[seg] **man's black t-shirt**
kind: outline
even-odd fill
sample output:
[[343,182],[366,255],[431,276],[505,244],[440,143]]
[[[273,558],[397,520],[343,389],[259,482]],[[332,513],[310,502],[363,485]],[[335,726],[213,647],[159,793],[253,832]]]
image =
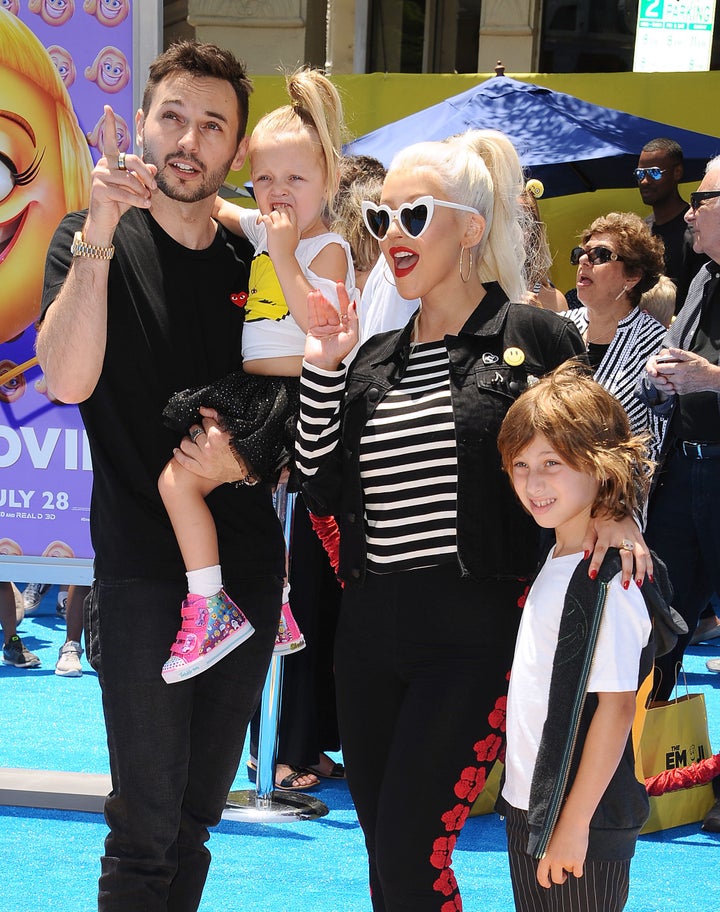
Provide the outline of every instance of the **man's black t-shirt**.
[[[147,211],[132,208],[122,218],[114,236],[115,256],[109,265],[107,343],[102,373],[93,394],[79,406],[90,442],[94,476],[91,509],[91,533],[95,554],[95,575],[100,578],[172,578],[185,572],[175,537],[157,489],[158,477],[180,438],[163,425],[161,414],[172,392],[214,381],[240,366],[243,313],[231,300],[231,295],[247,290],[247,260],[251,252],[246,242],[219,228],[213,243],[205,250],[186,249],[164,232]],[[284,543],[268,486],[238,487],[223,484],[207,497],[218,529],[221,563],[226,578],[284,573]],[[72,260],[69,248],[75,231],[81,229],[86,213],[72,213],[63,220],[52,241],[47,259],[42,307],[43,316],[61,289]]]

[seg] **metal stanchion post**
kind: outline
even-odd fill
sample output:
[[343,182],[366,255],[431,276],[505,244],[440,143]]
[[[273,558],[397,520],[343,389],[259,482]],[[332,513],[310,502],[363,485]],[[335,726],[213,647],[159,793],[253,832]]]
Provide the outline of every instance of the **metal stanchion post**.
[[[289,818],[304,819],[315,819],[329,813],[326,804],[311,796],[291,791],[275,791],[274,786],[274,775],[276,759],[284,656],[274,654],[271,659],[261,699],[257,765],[256,789],[230,792],[223,818],[242,820],[248,822],[265,822]],[[292,558],[291,542],[292,536],[292,524],[295,496],[287,492],[287,484],[279,484],[274,495],[274,503],[277,514],[283,526],[289,562]]]

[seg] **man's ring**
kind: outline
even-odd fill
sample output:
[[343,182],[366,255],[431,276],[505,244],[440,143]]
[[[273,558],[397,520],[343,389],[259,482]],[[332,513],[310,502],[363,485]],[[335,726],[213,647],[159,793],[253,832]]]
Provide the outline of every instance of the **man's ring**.
[[620,545],[620,550],[633,551],[635,546],[633,542],[629,540],[623,539]]
[[126,153],[122,151],[118,153],[118,157],[117,168],[123,171],[127,170],[125,161]]
[[189,432],[189,436],[194,443],[198,436],[205,432],[203,430],[201,427],[192,427]]

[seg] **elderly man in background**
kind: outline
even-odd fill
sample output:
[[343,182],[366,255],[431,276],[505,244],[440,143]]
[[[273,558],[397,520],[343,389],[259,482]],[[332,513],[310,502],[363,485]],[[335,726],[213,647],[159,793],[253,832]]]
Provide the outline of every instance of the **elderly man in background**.
[[[684,217],[692,232],[694,250],[709,258],[691,284],[685,303],[670,329],[660,352],[648,360],[638,394],[659,414],[668,419],[660,469],[650,498],[646,536],[647,542],[666,563],[674,590],[674,606],[687,622],[689,634],[679,638],[676,648],[657,662],[656,672],[657,698],[667,700],[674,686],[676,673],[699,617],[715,591],[720,593],[720,525],[717,514],[720,497],[720,191],[720,155],[709,162],[698,191],[691,194],[690,208]],[[704,828],[720,832],[720,798],[705,818]],[[708,669],[720,672],[720,660],[709,660]]]

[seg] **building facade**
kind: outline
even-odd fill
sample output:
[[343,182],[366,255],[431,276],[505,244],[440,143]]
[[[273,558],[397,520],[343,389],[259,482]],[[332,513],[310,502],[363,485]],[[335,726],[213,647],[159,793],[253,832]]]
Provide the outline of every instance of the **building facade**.
[[[164,0],[164,43],[180,36],[193,36],[229,47],[245,60],[252,73],[270,75],[307,63],[321,67],[334,74],[381,72],[396,73],[489,73],[500,59],[509,73],[622,72],[632,70],[638,0]],[[720,68],[717,12],[711,69]]]

